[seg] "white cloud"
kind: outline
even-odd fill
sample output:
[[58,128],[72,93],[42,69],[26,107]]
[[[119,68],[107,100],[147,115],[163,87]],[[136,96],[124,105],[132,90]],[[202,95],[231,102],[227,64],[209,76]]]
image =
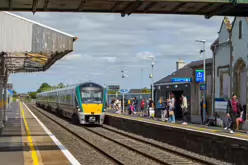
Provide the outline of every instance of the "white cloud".
[[65,56],[64,55],[63,60],[68,61],[72,61],[81,59],[84,57],[80,54],[69,54]]
[[[209,49],[210,44],[216,39],[221,23],[223,17],[215,17],[207,20],[202,16],[157,15],[133,15],[123,18],[118,14],[97,14],[75,13],[37,13],[33,16],[32,13],[16,13],[28,18],[76,36],[79,38],[74,45],[74,51],[57,62],[46,73],[37,73],[35,79],[30,75],[20,76],[12,77],[16,87],[22,91],[33,90],[43,81],[54,84],[58,82],[72,83],[74,82],[83,81],[90,78],[103,84],[104,81],[116,83],[119,83],[125,87],[136,87],[140,88],[141,82],[141,76],[140,69],[144,68],[143,75],[144,78],[142,84],[148,86],[151,81],[148,76],[151,70],[151,59],[145,59],[146,56],[155,56],[155,81],[169,74],[174,71],[176,64],[176,60],[180,58],[186,61],[195,60],[199,59],[199,51],[202,46],[195,42],[196,39],[203,39],[207,40],[206,49],[206,55],[209,57],[213,54]],[[121,78],[121,70],[123,69],[128,73],[129,77],[125,80]]]
[[140,52],[135,55],[140,59],[145,60],[152,60],[149,58],[155,58],[155,55],[151,52]]

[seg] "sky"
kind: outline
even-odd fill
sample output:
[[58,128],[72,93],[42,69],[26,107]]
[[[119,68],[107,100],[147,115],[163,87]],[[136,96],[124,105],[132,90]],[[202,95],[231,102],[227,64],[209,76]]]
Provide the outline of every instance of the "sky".
[[[31,91],[36,91],[43,82],[47,82],[51,85],[55,85],[61,82],[65,84],[74,84],[87,81],[92,81],[104,85],[104,83],[111,85],[119,85],[124,89],[148,87],[151,83],[151,79],[149,79],[149,73],[151,73],[151,60],[145,57],[151,56],[155,57],[154,74],[154,81],[157,81],[175,71],[176,67],[176,62],[179,58],[187,62],[203,59],[199,52],[203,45],[194,41],[197,40],[206,40],[206,57],[212,57],[210,46],[217,37],[222,21],[223,17],[213,17],[210,19],[206,19],[202,16],[168,15],[141,15],[133,14],[122,18],[119,14],[72,13],[35,13],[35,16],[30,12],[22,13],[13,13],[19,15],[78,37],[79,39],[74,42],[74,51],[67,55],[57,62],[45,72],[33,73],[21,73],[10,75],[9,82],[13,83],[14,89],[19,93],[25,93]],[[128,77],[122,78],[120,74],[122,69]]]

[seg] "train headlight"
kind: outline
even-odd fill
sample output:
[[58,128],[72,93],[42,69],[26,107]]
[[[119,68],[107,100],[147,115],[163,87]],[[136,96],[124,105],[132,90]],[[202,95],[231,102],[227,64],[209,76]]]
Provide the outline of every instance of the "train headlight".
[[80,111],[80,110],[79,106],[76,106],[76,107],[78,111],[79,113]]

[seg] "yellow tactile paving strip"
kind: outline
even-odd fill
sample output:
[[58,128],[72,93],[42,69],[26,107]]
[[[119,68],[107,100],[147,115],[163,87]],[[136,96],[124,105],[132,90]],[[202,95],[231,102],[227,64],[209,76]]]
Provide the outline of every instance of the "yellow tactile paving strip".
[[207,128],[198,127],[190,125],[184,125],[168,123],[154,120],[147,119],[139,117],[135,117],[118,114],[117,114],[106,112],[105,111],[106,115],[118,117],[126,119],[135,120],[143,122],[146,122],[171,127],[188,130],[198,132],[213,134],[213,135],[220,136],[228,137],[243,140],[248,140],[248,134],[241,133],[229,134],[227,131],[226,134],[224,130],[216,130],[209,128],[205,127]]
[[52,140],[46,133],[34,117],[33,117],[22,103],[20,103],[20,113],[21,117],[23,120],[22,129],[23,135],[27,135],[22,137],[23,139],[23,143],[28,146],[29,150],[28,151],[24,151],[24,164],[27,165],[46,165],[44,164],[62,165],[71,164],[61,151]]

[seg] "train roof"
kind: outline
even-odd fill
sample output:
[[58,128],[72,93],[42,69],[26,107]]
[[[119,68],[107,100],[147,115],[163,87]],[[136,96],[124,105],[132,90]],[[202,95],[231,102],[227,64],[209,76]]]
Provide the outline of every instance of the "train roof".
[[91,82],[85,82],[83,83],[75,84],[68,86],[67,86],[63,88],[56,89],[44,92],[38,93],[37,95],[49,93],[56,92],[64,90],[68,90],[73,89],[79,86],[89,84],[90,83],[103,88],[103,86],[97,83]]

